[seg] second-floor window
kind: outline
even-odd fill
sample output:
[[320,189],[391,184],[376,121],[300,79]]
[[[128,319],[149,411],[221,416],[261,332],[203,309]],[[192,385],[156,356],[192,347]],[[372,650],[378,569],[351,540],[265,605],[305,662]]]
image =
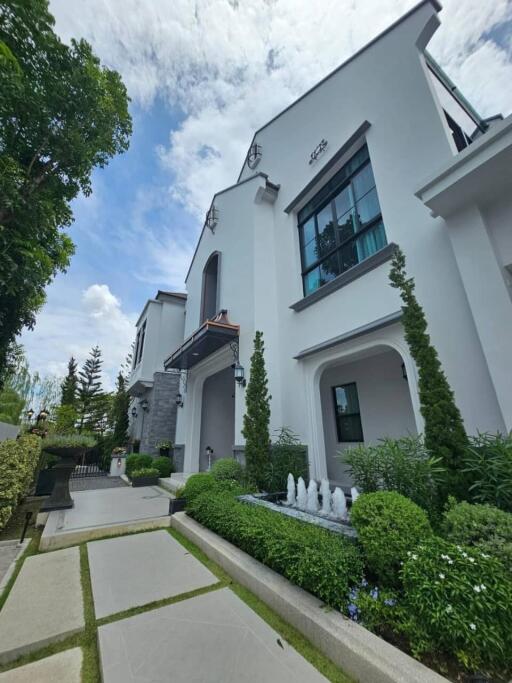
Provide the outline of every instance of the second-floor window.
[[135,349],[133,357],[133,361],[132,365],[134,369],[141,360],[142,356],[145,338],[146,326],[146,320],[138,331],[136,336]]
[[218,312],[219,307],[218,304],[219,266],[219,253],[215,252],[209,258],[203,270],[202,291],[201,309],[200,316],[200,324],[207,320],[214,318]]
[[340,169],[298,214],[304,294],[306,296],[347,270],[383,248],[387,242],[368,149],[365,145]]

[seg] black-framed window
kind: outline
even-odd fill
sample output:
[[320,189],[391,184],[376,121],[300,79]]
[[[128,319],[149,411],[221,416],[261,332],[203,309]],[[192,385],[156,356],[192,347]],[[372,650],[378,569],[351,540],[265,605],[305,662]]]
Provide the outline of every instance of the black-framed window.
[[364,442],[361,420],[357,388],[356,383],[351,383],[332,387],[338,442]]
[[141,362],[142,357],[145,339],[146,329],[146,325],[147,321],[144,321],[140,333],[140,343],[138,352],[138,356],[137,363]]
[[328,182],[298,214],[304,295],[306,296],[347,270],[383,248],[387,243],[376,187],[367,146],[365,144]]

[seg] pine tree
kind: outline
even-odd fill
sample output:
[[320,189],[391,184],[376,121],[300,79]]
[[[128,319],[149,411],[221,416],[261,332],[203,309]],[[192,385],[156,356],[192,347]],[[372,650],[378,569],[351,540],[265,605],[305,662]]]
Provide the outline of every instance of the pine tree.
[[271,397],[268,392],[268,382],[265,368],[263,334],[257,330],[254,340],[254,350],[251,361],[250,377],[246,392],[246,412],[244,416],[242,433],[246,440],[245,450],[246,468],[249,479],[259,486],[263,486],[266,480],[270,464],[270,439],[269,430],[270,408],[269,404]]
[[444,493],[453,493],[459,496],[465,496],[464,476],[461,471],[463,458],[468,441],[461,415],[455,403],[454,395],[442,368],[436,349],[432,346],[428,332],[425,314],[414,293],[415,286],[413,278],[407,278],[405,257],[401,249],[396,249],[390,273],[391,286],[399,290],[404,305],[402,307],[405,336],[412,357],[415,361],[419,376],[418,387],[421,411],[425,424],[425,445],[432,454],[440,457],[447,472],[447,489]]
[[72,355],[68,363],[68,373],[62,383],[61,387],[62,391],[61,396],[61,405],[66,405],[76,407],[77,399],[78,382],[77,371],[77,363]]
[[79,373],[78,394],[78,405],[79,425],[78,430],[80,434],[85,426],[89,429],[94,429],[94,423],[96,418],[95,414],[100,397],[103,395],[101,381],[101,368],[102,362],[101,355],[101,351],[97,345],[91,349],[89,358],[86,360],[82,369]]

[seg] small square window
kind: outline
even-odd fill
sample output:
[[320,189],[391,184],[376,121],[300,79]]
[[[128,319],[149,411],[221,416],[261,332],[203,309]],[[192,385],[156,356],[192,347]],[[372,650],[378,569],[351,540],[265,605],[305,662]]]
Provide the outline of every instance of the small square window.
[[338,443],[355,443],[364,441],[359,406],[357,387],[355,383],[351,383],[338,386],[332,388],[333,394]]

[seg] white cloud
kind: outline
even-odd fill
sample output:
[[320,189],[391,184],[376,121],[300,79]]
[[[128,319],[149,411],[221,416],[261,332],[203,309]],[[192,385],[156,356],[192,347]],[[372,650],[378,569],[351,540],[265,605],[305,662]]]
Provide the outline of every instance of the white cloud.
[[80,367],[86,359],[92,347],[97,345],[102,349],[103,365],[103,385],[106,390],[113,390],[115,383],[115,378],[130,349],[134,337],[136,314],[127,314],[122,308],[121,302],[105,284],[92,284],[80,293],[69,289],[69,280],[64,281],[65,276],[60,278],[48,289],[48,301],[38,316],[36,329],[22,333],[21,341],[26,349],[32,371],[37,370],[41,375],[52,374],[62,377],[66,374],[68,358],[73,354]]
[[[172,175],[171,197],[180,202],[197,219],[203,217],[214,192],[235,181],[253,131],[414,5],[416,0],[320,0],[316,2],[288,0],[175,0],[168,2],[129,0],[89,0],[78,8],[68,0],[51,0],[51,8],[57,19],[57,29],[66,40],[73,35],[83,35],[90,40],[101,58],[121,72],[133,100],[148,107],[158,95],[186,114],[180,129],[170,131],[169,146],[159,151],[162,162]],[[430,48],[462,90],[485,115],[512,111],[512,61],[505,49],[483,36],[494,26],[512,16],[512,5],[506,0],[483,3],[479,0],[446,0],[441,17],[443,23]]]

